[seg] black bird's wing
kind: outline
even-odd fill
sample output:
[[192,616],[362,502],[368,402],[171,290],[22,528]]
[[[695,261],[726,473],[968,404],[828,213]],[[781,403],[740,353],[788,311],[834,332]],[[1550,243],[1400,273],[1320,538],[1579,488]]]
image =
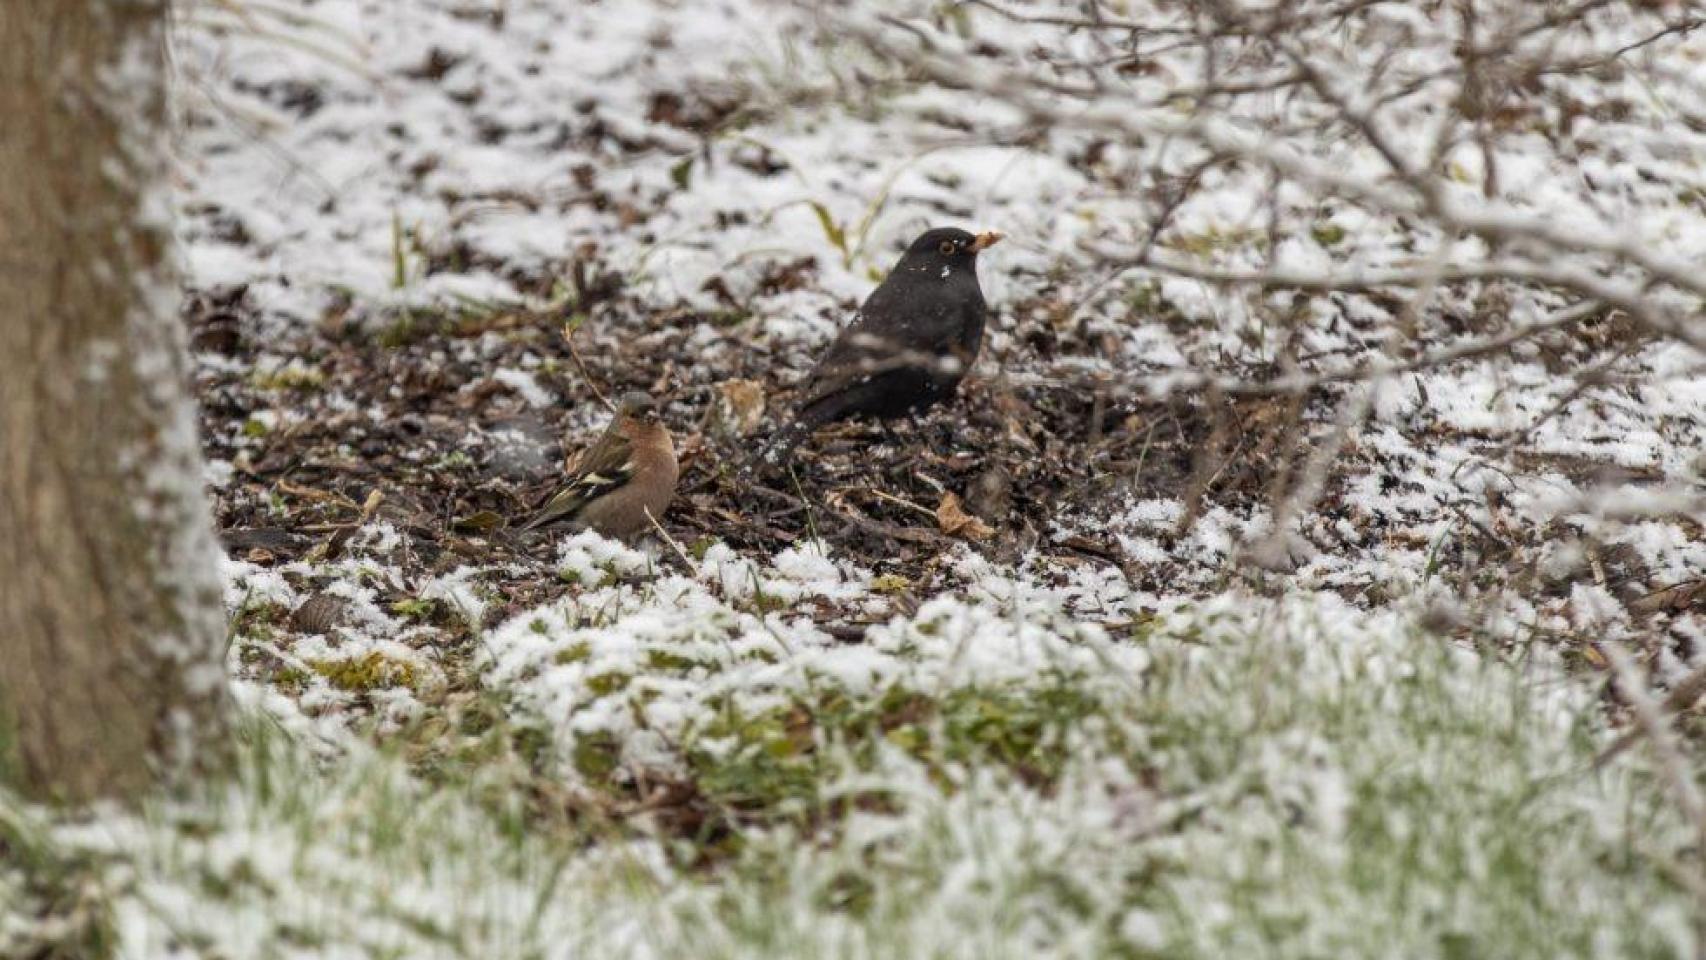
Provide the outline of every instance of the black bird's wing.
[[612,424],[594,445],[586,451],[569,480],[522,529],[530,530],[557,520],[572,517],[594,499],[620,488],[633,478],[637,470],[631,442],[621,431],[618,422]]
[[981,297],[974,288],[971,299],[942,292],[913,290],[907,299],[893,294],[906,292],[886,284],[875,291],[853,321],[842,331],[809,376],[798,415],[808,428],[834,420],[847,412],[860,410],[895,389],[918,389],[918,381],[942,378],[929,370],[931,364],[955,358],[964,361],[963,352],[975,353],[976,345],[963,343],[968,325],[968,310],[982,310]]
[[[792,419],[775,432],[757,453],[757,460],[771,467],[785,460],[800,441],[819,426],[851,416],[864,415],[887,419],[925,408],[951,394],[978,353],[984,330],[986,308],[972,262],[915,262],[911,251],[870,296],[826,350],[805,381]],[[954,360],[961,365],[958,369],[946,366]]]

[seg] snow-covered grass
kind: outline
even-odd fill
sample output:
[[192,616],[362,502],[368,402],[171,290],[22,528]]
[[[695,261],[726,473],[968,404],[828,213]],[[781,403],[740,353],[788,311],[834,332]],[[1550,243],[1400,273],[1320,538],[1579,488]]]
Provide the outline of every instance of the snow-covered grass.
[[[1514,664],[1474,655],[1399,611],[1367,615],[1320,596],[1264,601],[1236,596],[1168,610],[1114,633],[1072,625],[1070,596],[1037,588],[1032,593],[933,603],[866,651],[838,649],[750,612],[706,619],[696,640],[658,614],[615,615],[613,630],[590,634],[563,614],[495,632],[493,682],[521,702],[508,719],[434,735],[462,750],[423,773],[407,752],[350,744],[334,763],[316,759],[262,711],[245,727],[238,774],[198,798],[156,802],[139,815],[32,829],[34,844],[82,866],[78,887],[101,910],[127,957],[1030,956],[1692,957],[1696,905],[1676,878],[1691,868],[1695,842],[1638,751],[1594,769],[1606,733],[1593,690],[1536,655]],[[552,672],[609,669],[608,658],[663,653],[695,661],[689,691],[658,670],[609,695],[629,717],[652,718],[657,750],[679,748],[704,793],[684,797],[660,769],[639,817],[578,803],[550,771],[518,759],[515,744],[570,747],[586,736],[552,691],[578,689]],[[713,727],[676,740],[664,711],[703,697],[723,705],[696,713]],[[589,654],[529,675],[522,656],[582,649]],[[638,776],[653,758],[625,755],[613,776]],[[14,870],[0,876],[14,908],[27,881]],[[10,916],[0,937],[29,933]]]

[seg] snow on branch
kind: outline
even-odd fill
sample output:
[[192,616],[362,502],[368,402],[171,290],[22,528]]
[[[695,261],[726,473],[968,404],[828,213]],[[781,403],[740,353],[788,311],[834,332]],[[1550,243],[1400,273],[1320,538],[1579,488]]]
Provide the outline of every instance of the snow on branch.
[[[1650,349],[1673,344],[1697,371],[1706,338],[1706,83],[1703,3],[1590,0],[1566,5],[1480,0],[1424,6],[1369,0],[1131,2],[1114,8],[1097,0],[969,0],[958,4],[912,2],[808,6],[820,32],[863,55],[855,74],[874,91],[941,89],[990,120],[977,134],[1000,144],[1093,144],[1106,181],[1125,186],[1089,228],[1074,228],[1070,245],[1084,273],[1101,278],[1087,296],[1115,298],[1139,283],[1193,282],[1277,329],[1263,363],[1228,365],[1200,358],[1110,376],[1082,367],[1009,374],[1015,383],[1149,397],[1204,390],[1226,398],[1343,393],[1330,441],[1334,450],[1370,412],[1380,383],[1397,375],[1453,365],[1505,363],[1542,343],[1571,342],[1576,356],[1560,406],[1639,371]],[[1301,347],[1342,326],[1352,301],[1384,305],[1360,352],[1310,356]],[[901,97],[896,108],[930,111],[939,100]]]

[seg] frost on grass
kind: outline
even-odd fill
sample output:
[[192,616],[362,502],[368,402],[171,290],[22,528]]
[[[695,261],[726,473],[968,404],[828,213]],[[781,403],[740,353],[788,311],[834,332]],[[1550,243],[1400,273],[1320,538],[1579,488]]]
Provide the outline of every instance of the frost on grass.
[[[280,944],[353,955],[480,956],[990,956],[1691,956],[1692,904],[1676,879],[1694,841],[1637,752],[1596,771],[1590,761],[1606,738],[1593,693],[1538,656],[1515,665],[1486,660],[1423,631],[1404,613],[1365,614],[1320,596],[1267,601],[1236,597],[1165,610],[1120,637],[1069,626],[1071,595],[1035,588],[980,600],[942,601],[885,627],[868,650],[840,651],[772,614],[718,607],[687,580],[653,583],[655,614],[611,604],[608,631],[586,634],[571,609],[496,631],[493,672],[565,748],[584,734],[557,713],[566,699],[620,699],[622,709],[580,711],[611,723],[643,723],[657,735],[655,751],[612,757],[614,771],[684,761],[721,812],[718,870],[697,867],[706,837],[598,825],[527,828],[485,765],[472,781],[427,786],[394,760],[358,746],[332,766],[317,766],[267,724],[246,731],[242,776],[218,793],[51,834],[53,847],[113,864],[104,900],[127,956],[159,956],[168,943],[195,944],[196,955],[265,956]],[[602,694],[579,681],[660,655],[694,661],[689,685],[656,668]],[[698,629],[666,612],[702,606]]]
[[[240,698],[283,723],[300,726],[303,718],[313,718],[314,740],[340,739],[360,717],[375,715],[386,730],[417,716],[441,692],[454,665],[446,662],[437,642],[444,632],[424,621],[436,618],[448,625],[477,621],[485,603],[467,569],[409,584],[392,568],[373,559],[351,559],[328,565],[292,564],[271,570],[247,562],[226,562],[226,606],[231,609],[238,629],[227,658]],[[365,532],[361,540],[382,556],[395,532],[382,524]],[[381,605],[381,590],[405,598]]]
[[[517,705],[516,722],[540,725],[550,737],[563,775],[592,784],[687,778],[732,764],[752,764],[754,783],[721,778],[731,804],[807,800],[807,796],[754,795],[797,787],[813,793],[821,787],[814,736],[837,737],[846,730],[813,730],[818,714],[861,727],[901,723],[909,713],[932,714],[942,703],[1000,711],[1024,712],[1023,731],[1003,731],[997,759],[1016,765],[1049,762],[1044,755],[1081,705],[1047,700],[1056,691],[1077,697],[1108,683],[1136,683],[1146,654],[1138,647],[1112,645],[1101,627],[1076,621],[1058,593],[1006,579],[978,584],[968,599],[943,594],[921,605],[913,615],[877,625],[858,643],[846,643],[817,628],[809,615],[816,603],[870,604],[869,573],[831,559],[819,545],[785,551],[769,565],[741,559],[719,543],[708,548],[693,577],[667,575],[597,586],[516,618],[485,635],[480,663],[484,682]],[[972,739],[955,749],[977,750],[980,734],[968,732]]]

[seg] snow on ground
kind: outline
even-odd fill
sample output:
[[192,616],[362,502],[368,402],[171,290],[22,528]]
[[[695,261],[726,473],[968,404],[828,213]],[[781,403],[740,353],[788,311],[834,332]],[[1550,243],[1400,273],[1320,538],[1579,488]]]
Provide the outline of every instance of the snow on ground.
[[[49,850],[127,865],[104,880],[123,956],[700,957],[901,956],[1450,956],[1458,949],[1510,957],[1688,956],[1694,934],[1688,893],[1666,873],[1688,859],[1693,834],[1633,756],[1590,770],[1605,724],[1592,692],[1540,658],[1520,669],[1489,662],[1417,627],[1410,612],[1364,613],[1331,596],[1170,606],[1124,637],[1080,620],[1085,590],[1040,591],[972,561],[962,570],[966,599],[938,597],[864,646],[829,645],[804,621],[717,604],[703,596],[730,564],[713,556],[690,582],[629,571],[608,586],[503,627],[490,637],[493,681],[512,689],[516,722],[620,732],[598,741],[649,763],[650,791],[635,811],[578,807],[574,785],[613,774],[618,758],[581,748],[552,800],[583,818],[567,847],[552,843],[558,828],[524,818],[507,758],[474,732],[463,747],[482,754],[470,791],[431,789],[359,740],[323,770],[278,731],[252,729],[239,780],[210,796],[56,830]],[[859,574],[814,554],[763,569],[759,580],[802,595],[847,591]],[[698,767],[696,786],[670,776],[672,763]],[[599,630],[569,624],[607,616]],[[496,795],[496,813],[473,798]]]
[[[1141,151],[1103,145],[1087,166],[1088,137],[1065,132],[1035,147],[985,145],[955,124],[997,127],[1002,105],[927,88],[898,92],[889,106],[831,100],[837,71],[856,64],[815,54],[804,14],[786,5],[743,2],[562,5],[554,2],[381,4],[331,0],[313,5],[296,26],[305,42],[281,45],[273,32],[193,30],[181,45],[192,131],[182,157],[190,281],[199,286],[246,282],[264,323],[316,323],[330,312],[374,313],[389,303],[555,302],[552,273],[589,243],[659,310],[735,302],[754,316],[730,330],[705,321],[692,339],[710,356],[762,346],[794,362],[829,334],[911,235],[936,222],[1005,229],[1011,237],[979,271],[997,315],[982,372],[1046,370],[1026,346],[1053,303],[1075,303],[1079,338],[1114,337],[1113,350],[1077,366],[1166,383],[1167,369],[1271,361],[1261,298],[1178,277],[1088,294],[1103,277],[1071,278],[1082,239],[1102,239],[1140,210],[1114,186]],[[1304,585],[1363,591],[1398,574],[1408,588],[1426,577],[1433,541],[1463,525],[1536,525],[1580,537],[1585,523],[1555,508],[1613,474],[1639,486],[1700,484],[1706,398],[1699,354],[1676,345],[1647,346],[1608,387],[1556,409],[1572,388],[1544,339],[1504,359],[1422,372],[1386,383],[1375,403],[1374,424],[1347,456],[1381,465],[1356,476],[1340,514],[1305,519]],[[1627,221],[1690,257],[1698,214],[1662,194],[1701,181],[1702,170],[1655,143],[1632,155],[1619,138],[1652,141],[1661,108],[1570,127],[1599,192],[1583,197],[1580,167],[1529,169],[1520,150],[1499,159],[1523,204],[1551,205],[1561,222]],[[1219,252],[1222,267],[1256,267],[1262,176],[1212,174],[1173,219],[1184,248]],[[1280,254],[1372,268],[1401,264],[1414,242],[1401,223],[1350,209],[1330,212],[1310,237],[1288,238]],[[1392,305],[1360,294],[1307,301],[1320,320],[1307,328],[1301,354],[1356,356],[1380,346]],[[1525,323],[1561,305],[1538,289],[1445,292],[1429,314],[1441,334],[1488,308]],[[1639,563],[1630,594],[1662,588],[1700,567],[1698,550],[1652,550],[1653,539],[1615,534],[1601,548],[1630,547]],[[1266,517],[1239,509],[1206,523],[1196,589],[1212,582]],[[1059,535],[1110,523],[1137,564],[1194,559],[1155,551],[1140,516],[1062,515]],[[769,293],[760,286],[775,263],[814,258],[815,283]],[[557,401],[524,370],[494,369],[489,376],[539,409]],[[1018,43],[1025,27],[979,13],[971,21],[989,44]],[[1634,70],[1613,93],[1641,104],[1649,78]],[[216,5],[191,16],[191,23],[231,23]],[[1670,541],[1700,540],[1698,525],[1681,524]],[[1137,91],[1167,91],[1162,77]]]
[[[1389,379],[1329,504],[1296,521],[1287,571],[1251,573],[1245,551],[1273,527],[1266,502],[1209,496],[1186,530],[1186,485],[1144,482],[1155,463],[1098,466],[1113,493],[1064,504],[1028,551],[962,543],[897,571],[814,535],[764,555],[710,540],[635,548],[564,534],[545,553],[554,595],[509,587],[536,568],[480,561],[414,562],[437,538],[356,499],[312,551],[237,548],[225,567],[239,699],[265,731],[228,794],[54,832],[57,845],[127,865],[108,885],[123,956],[1441,956],[1689,956],[1699,945],[1682,879],[1690,836],[1638,750],[1590,771],[1608,731],[1596,642],[1649,642],[1655,672],[1672,681],[1696,666],[1706,634],[1698,607],[1653,621],[1629,601],[1706,575],[1701,517],[1621,521],[1586,499],[1597,491],[1700,490],[1706,395],[1699,354],[1669,343],[1637,346],[1615,382],[1578,399],[1552,340],[1510,355]],[[246,285],[241,335],[261,345],[252,361],[199,351],[203,382],[244,382],[281,398],[270,408],[214,417],[223,458],[210,471],[230,507],[280,434],[345,430],[347,463],[367,455],[362,430],[407,417],[402,382],[346,397],[290,350],[307,332],[349,324],[383,340],[409,312],[561,306],[578,263],[618,271],[641,307],[618,333],[644,342],[692,311],[683,366],[760,352],[798,370],[920,228],[942,222],[1009,232],[979,271],[996,314],[979,379],[1103,370],[1159,390],[1176,374],[1273,360],[1262,318],[1290,294],[1234,294],[1190,279],[1087,276],[1080,241],[1112,237],[1146,208],[1118,186],[1141,150],[1065,132],[1023,146],[985,141],[1004,107],[916,85],[873,103],[836,97],[858,60],[816,48],[800,8],[756,1],[322,0],[298,8],[207,3],[186,8],[176,50],[186,134],[177,156],[187,285],[201,293]],[[479,371],[457,390],[466,405],[512,403],[513,424],[455,423],[456,449],[402,457],[450,473],[474,460],[545,477],[560,457],[553,422],[578,446],[603,419],[547,350],[507,352],[499,329],[432,345],[437,363]],[[1699,214],[1599,150],[1652,120],[1643,111],[1583,122],[1584,166],[1635,214],[1681,258],[1700,254]],[[1262,175],[1211,177],[1175,220],[1180,245],[1255,266]],[[1412,240],[1400,221],[1326,207],[1312,236],[1285,238],[1281,263],[1391,265]],[[1316,316],[1297,352],[1351,362],[1381,349],[1396,308],[1353,293],[1295,304]],[[1563,305],[1536,289],[1489,308],[1485,290],[1452,290],[1421,318],[1427,337],[1448,338],[1490,308],[1519,323]],[[1521,153],[1500,159],[1507,178],[1582,216],[1573,171],[1525,168]],[[987,43],[1023,45],[1024,28],[963,8]],[[1176,426],[1137,404],[1108,418],[1136,436]],[[242,505],[288,525],[288,470],[267,503]],[[773,284],[779,265],[815,260],[805,283]],[[1667,181],[1700,177],[1697,160],[1663,158]],[[0,946],[29,934],[0,906]],[[1331,428],[1328,407],[1305,418],[1314,437]]]

